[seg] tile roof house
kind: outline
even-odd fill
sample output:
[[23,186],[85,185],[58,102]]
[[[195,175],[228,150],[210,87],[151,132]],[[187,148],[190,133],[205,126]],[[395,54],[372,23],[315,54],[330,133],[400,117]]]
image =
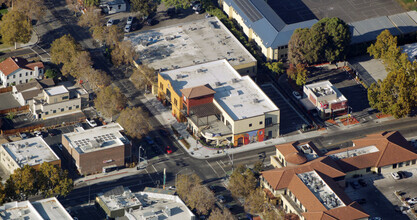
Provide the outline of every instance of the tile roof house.
[[408,142],[398,131],[369,135],[364,138],[353,140],[353,146],[328,152],[323,155],[312,142],[302,143],[295,142],[276,146],[277,155],[271,156],[271,164],[278,168],[262,172],[261,180],[264,190],[271,200],[280,197],[286,212],[295,213],[302,219],[366,219],[368,216],[356,202],[352,202],[343,191],[341,187],[345,185],[345,180],[358,175],[371,175],[375,173],[387,173],[406,168],[416,167],[417,154]]
[[26,59],[18,57],[10,57],[0,63],[0,83],[4,86],[16,85],[24,83],[28,83],[32,79],[42,79],[44,72],[44,66],[42,62],[29,63]]

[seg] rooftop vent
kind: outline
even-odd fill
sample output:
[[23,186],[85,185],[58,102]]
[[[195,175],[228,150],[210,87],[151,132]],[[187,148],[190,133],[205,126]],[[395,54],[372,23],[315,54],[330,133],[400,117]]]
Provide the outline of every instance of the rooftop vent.
[[217,81],[216,83],[215,81],[215,85],[218,86],[216,87],[221,86],[221,82]]
[[260,103],[260,100],[256,98],[254,98],[253,101],[253,103]]
[[180,74],[177,74],[176,77],[176,79],[182,79],[184,77]]
[[239,80],[238,78],[233,78],[232,81],[232,83],[236,83],[240,81]]

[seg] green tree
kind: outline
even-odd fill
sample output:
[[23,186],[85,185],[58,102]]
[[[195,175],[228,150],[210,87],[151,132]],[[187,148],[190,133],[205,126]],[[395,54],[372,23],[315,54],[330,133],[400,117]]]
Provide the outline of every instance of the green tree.
[[283,74],[284,72],[284,66],[282,62],[268,62],[267,61],[266,66],[271,71],[277,74],[278,75]]
[[51,45],[51,62],[58,65],[61,64],[66,64],[71,63],[73,59],[77,56],[79,51],[81,50],[81,45],[77,44],[75,40],[71,35],[67,34],[53,41]]
[[231,213],[228,209],[223,209],[223,211],[218,208],[215,208],[210,214],[208,220],[234,220],[236,219]]
[[140,107],[137,107],[133,108],[125,108],[125,109],[121,111],[119,118],[117,120],[118,123],[123,127],[126,132],[130,137],[139,138],[143,137],[146,134],[149,129],[148,124],[145,122],[148,120],[145,120],[149,117]]
[[9,178],[11,182],[10,184],[13,184],[13,186],[8,186],[11,187],[15,190],[15,195],[21,200],[27,200],[29,196],[34,195],[37,193],[39,187],[37,174],[36,170],[32,167],[26,164],[23,168],[19,168],[14,171],[14,172]]
[[299,63],[305,63],[306,61],[304,54],[305,54],[305,39],[309,34],[309,30],[308,28],[305,28],[301,29],[296,29],[291,37],[289,42],[288,45],[288,58],[290,63],[294,65],[298,64]]
[[47,69],[45,72],[45,77],[48,78],[53,78],[57,77],[58,74],[56,70],[52,69]]
[[296,69],[297,73],[296,84],[300,86],[303,86],[306,82],[307,77],[308,73],[307,68],[306,70],[305,65],[299,64],[297,64]]
[[5,202],[6,196],[6,192],[4,184],[0,181],[0,204],[3,204],[4,200]]
[[162,1],[167,8],[170,7],[181,8],[185,9],[190,7],[190,5],[191,1],[189,0],[162,0]]
[[100,0],[84,0],[84,5],[88,7],[97,6],[99,6],[100,2]]
[[254,165],[253,171],[258,175],[259,175],[262,170],[263,172],[264,167],[264,163],[263,165],[262,161],[257,161]]
[[196,185],[189,189],[189,195],[187,195],[186,200],[187,205],[192,209],[195,209],[198,214],[207,215],[212,208],[214,207],[215,199],[213,192],[212,192],[206,187],[202,185]]
[[72,179],[68,178],[68,173],[66,170],[64,171],[59,167],[58,167],[46,162],[41,164],[38,176],[40,185],[39,189],[45,197],[49,197],[55,195],[65,196],[69,194],[73,188],[73,183]]
[[94,99],[94,103],[97,109],[106,116],[111,117],[116,114],[120,112],[123,108],[125,108],[127,101],[126,97],[121,93],[119,88],[115,87],[107,86],[99,91],[95,100]]
[[130,0],[131,4],[132,11],[136,12],[140,12],[142,16],[148,16],[153,13],[156,12],[157,6],[157,4],[152,0]]
[[325,18],[321,19],[318,23],[324,23],[324,31],[327,35],[327,40],[328,38],[329,44],[325,48],[325,57],[327,61],[332,62],[345,59],[346,54],[346,50],[350,43],[351,39],[351,35],[349,27],[344,21],[336,17],[331,18]]
[[236,169],[234,170],[230,177],[228,187],[233,195],[236,197],[242,197],[246,198],[249,195],[251,191],[255,189],[257,182],[257,181],[253,173],[250,169],[245,169],[243,165],[241,165]]
[[402,51],[402,50],[397,44],[397,37],[392,36],[389,30],[383,30],[380,35],[378,35],[376,42],[368,47],[367,52],[372,56],[377,59],[381,59],[384,64],[386,69],[389,71],[397,68],[399,63],[398,62],[400,58]]
[[10,45],[15,44],[15,50],[17,46],[16,43],[27,43],[31,39],[32,31],[32,27],[31,23],[28,19],[27,15],[15,10],[11,10],[6,14],[2,17],[0,24],[0,33],[3,42]]
[[249,195],[245,200],[244,206],[246,211],[252,214],[259,213],[263,212],[263,211],[265,207],[264,203],[265,203],[264,193],[261,188],[256,188],[256,189],[251,191]]

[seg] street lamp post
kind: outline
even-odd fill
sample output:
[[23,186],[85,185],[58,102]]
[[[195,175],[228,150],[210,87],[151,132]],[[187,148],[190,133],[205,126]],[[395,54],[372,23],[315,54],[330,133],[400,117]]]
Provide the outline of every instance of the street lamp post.
[[140,168],[141,160],[141,149],[144,150],[141,145],[140,147],[139,145],[139,150],[138,148],[139,153],[138,164],[139,169]]
[[[347,125],[351,124],[350,123],[351,114],[353,111],[353,109],[349,106],[347,107],[348,113],[348,121]],[[350,112],[349,110],[350,108]]]

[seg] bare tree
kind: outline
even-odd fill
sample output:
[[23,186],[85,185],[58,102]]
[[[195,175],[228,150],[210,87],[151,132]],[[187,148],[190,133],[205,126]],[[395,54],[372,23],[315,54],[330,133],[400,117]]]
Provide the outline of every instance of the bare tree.
[[137,57],[136,52],[133,48],[131,41],[120,41],[122,42],[117,42],[114,48],[111,53],[112,61],[114,65],[119,66],[123,64],[131,64]]
[[97,91],[100,89],[110,85],[111,83],[111,78],[105,71],[95,69],[91,67],[87,70],[86,69],[84,76],[89,83],[90,87],[95,91]]
[[231,213],[228,209],[223,209],[223,211],[218,208],[215,208],[211,213],[208,219],[209,220],[234,220],[236,219]]
[[196,209],[197,213],[200,214],[207,215],[210,210],[214,207],[215,199],[213,192],[210,191],[206,186],[200,185],[196,185],[189,190],[189,194],[187,197],[186,201],[188,205],[191,209]]
[[139,138],[143,137],[147,132],[149,129],[149,127],[145,119],[149,117],[148,116],[140,107],[136,107],[134,108],[125,108],[125,109],[121,111],[120,115],[117,121],[123,127],[126,132],[130,137]]
[[99,91],[95,100],[94,101],[95,107],[100,111],[106,116],[111,117],[119,112],[124,108],[125,108],[127,101],[126,97],[121,93],[119,88],[115,87],[107,86]]
[[99,9],[95,7],[91,7],[86,10],[86,11],[80,18],[80,19],[78,23],[80,26],[92,28],[100,26],[103,26],[104,22],[104,17],[101,13],[100,9]]

